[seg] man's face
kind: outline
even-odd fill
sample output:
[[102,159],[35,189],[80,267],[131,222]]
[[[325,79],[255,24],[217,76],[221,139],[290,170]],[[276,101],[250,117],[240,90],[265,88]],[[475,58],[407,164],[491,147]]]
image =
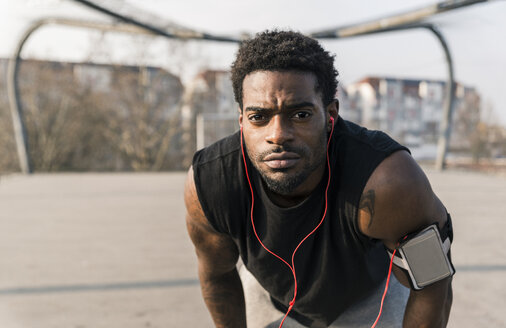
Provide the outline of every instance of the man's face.
[[247,75],[243,82],[243,109],[240,116],[240,122],[243,128],[244,140],[249,158],[262,177],[266,185],[271,191],[284,196],[297,196],[311,191],[321,179],[325,168],[327,135],[330,116],[337,117],[336,107],[332,104],[325,109],[322,102],[321,93],[316,90],[317,80],[315,74],[293,71],[256,71]]

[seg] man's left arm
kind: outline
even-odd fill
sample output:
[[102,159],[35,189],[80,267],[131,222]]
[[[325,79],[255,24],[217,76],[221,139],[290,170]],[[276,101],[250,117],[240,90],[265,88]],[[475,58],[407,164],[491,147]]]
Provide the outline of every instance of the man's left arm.
[[[358,219],[359,229],[369,237],[382,240],[389,249],[395,249],[399,240],[408,234],[419,231],[436,222],[442,229],[447,219],[447,213],[444,206],[434,193],[426,176],[411,156],[406,151],[399,151],[386,158],[374,171],[367,183],[361,199]],[[403,324],[404,327],[446,327],[452,302],[451,276],[419,290],[411,289],[405,312]],[[393,271],[399,281],[406,287],[410,287],[409,278],[406,272],[393,264]]]

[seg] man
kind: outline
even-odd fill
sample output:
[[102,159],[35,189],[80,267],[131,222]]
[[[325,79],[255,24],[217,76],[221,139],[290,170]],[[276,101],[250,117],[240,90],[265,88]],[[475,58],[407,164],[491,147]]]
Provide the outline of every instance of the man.
[[[267,31],[242,44],[232,67],[232,80],[239,113],[240,131],[196,153],[186,183],[187,227],[198,257],[199,275],[204,300],[217,327],[250,327],[278,327],[284,314],[290,312],[285,327],[371,327],[377,315],[389,265],[389,258],[385,248],[393,250],[399,247],[401,241],[437,222],[438,232],[449,226],[447,210],[434,194],[426,177],[406,149],[381,132],[367,130],[338,117],[338,103],[334,98],[337,86],[334,58],[314,40],[295,32]],[[394,265],[394,275],[379,324],[384,327],[446,327],[452,301],[451,274],[419,290],[414,289],[407,271]],[[243,263],[238,272],[237,265],[239,255]]]

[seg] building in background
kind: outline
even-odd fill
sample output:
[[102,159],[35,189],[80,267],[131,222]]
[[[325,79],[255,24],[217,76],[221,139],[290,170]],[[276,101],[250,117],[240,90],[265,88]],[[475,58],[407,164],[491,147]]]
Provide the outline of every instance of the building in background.
[[349,97],[348,93],[345,87],[338,83],[338,87],[336,97],[339,102],[339,115],[343,118],[349,121],[359,124],[362,120],[362,112],[360,108],[354,98]]
[[[419,147],[436,144],[442,119],[445,99],[445,82],[432,80],[400,79],[385,77],[367,77],[346,87],[348,102],[361,113],[361,119],[357,122],[371,129],[377,129],[385,131],[398,141],[410,147]],[[477,91],[473,88],[457,84],[456,95],[454,106],[450,150],[456,151],[469,150],[471,142],[470,137],[480,120],[480,97]]]
[[[204,70],[184,87],[178,76],[158,67],[133,66],[25,60],[20,65],[19,83],[32,154],[36,170],[156,170],[183,169],[189,166],[195,151],[238,130],[238,106],[235,101],[229,72],[221,70]],[[445,82],[434,80],[400,79],[385,77],[368,77],[347,86],[339,84],[336,97],[340,100],[340,117],[372,129],[382,130],[412,149],[416,156],[419,148],[429,148],[428,153],[417,157],[434,157],[445,100]],[[486,144],[494,147],[484,155],[505,156],[504,129],[489,129],[480,122],[480,96],[474,88],[457,83],[450,147],[452,153],[475,153],[481,156]],[[0,157],[0,171],[18,169],[6,90],[7,59],[0,59],[0,147],[12,155]]]

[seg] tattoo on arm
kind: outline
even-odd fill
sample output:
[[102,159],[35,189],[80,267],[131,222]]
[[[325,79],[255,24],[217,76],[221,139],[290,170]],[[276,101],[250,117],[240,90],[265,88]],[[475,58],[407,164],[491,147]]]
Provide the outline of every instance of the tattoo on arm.
[[375,191],[373,189],[366,191],[362,196],[360,201],[359,208],[360,210],[364,210],[370,213],[370,219],[367,227],[370,227],[372,223],[374,215],[375,192]]

